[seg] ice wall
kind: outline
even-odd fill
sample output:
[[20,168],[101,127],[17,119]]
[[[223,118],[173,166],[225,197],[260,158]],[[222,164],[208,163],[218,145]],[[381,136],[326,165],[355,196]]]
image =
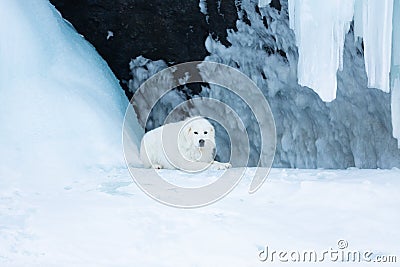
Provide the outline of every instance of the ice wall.
[[[274,167],[319,168],[345,168],[349,167],[370,168],[383,168],[400,167],[400,152],[397,148],[396,140],[392,135],[390,101],[390,95],[380,90],[368,88],[368,80],[365,69],[364,51],[361,39],[354,37],[354,29],[352,25],[343,40],[343,69],[337,72],[337,89],[336,98],[330,102],[324,102],[312,89],[298,85],[297,69],[299,56],[294,32],[289,27],[288,1],[281,1],[282,7],[281,12],[269,6],[260,7],[257,0],[238,1],[238,12],[237,31],[228,30],[228,41],[232,44],[227,47],[211,37],[207,38],[205,45],[210,54],[205,60],[223,63],[239,69],[255,81],[269,101],[274,116],[277,129],[277,150],[274,163]],[[260,144],[257,138],[256,122],[245,105],[232,96],[215,86],[203,89],[201,96],[211,96],[227,103],[243,118],[246,127],[252,137],[250,165],[256,162]],[[217,134],[217,141],[222,148],[218,151],[223,159],[228,152],[223,148],[229,148],[229,140]],[[159,115],[169,112],[170,108],[167,103],[160,106]],[[157,121],[159,116],[154,116],[149,120]],[[214,112],[222,112],[217,106]]]
[[[11,173],[15,179],[18,175],[27,179],[37,176],[44,176],[56,179],[61,176],[70,175],[73,170],[99,166],[120,166],[124,165],[121,140],[123,116],[128,102],[116,79],[105,62],[97,53],[93,47],[68,24],[47,0],[26,1],[14,0],[12,1],[0,1],[0,118],[1,135],[0,144],[1,177],[5,177],[4,173]],[[133,122],[133,136],[139,139],[143,131],[137,122]]]
[[241,1],[241,12],[246,12],[249,22],[238,20],[237,25],[238,31],[229,31],[228,41],[232,43],[232,47],[226,47],[210,37],[206,42],[210,55],[207,60],[221,62],[238,68],[254,80],[263,91],[268,99],[275,117],[277,129],[277,150],[274,166],[305,167],[344,168],[352,166],[363,168],[388,168],[400,165],[400,152],[391,133],[390,104],[390,96],[379,90],[369,89],[365,70],[363,45],[360,40],[354,40],[353,26],[344,38],[343,61],[343,70],[338,71],[337,94],[336,99],[329,103],[324,102],[308,88],[297,84],[297,69],[299,57],[294,34],[289,27],[288,2],[281,1],[283,11],[280,12],[270,7],[255,9],[256,1]]

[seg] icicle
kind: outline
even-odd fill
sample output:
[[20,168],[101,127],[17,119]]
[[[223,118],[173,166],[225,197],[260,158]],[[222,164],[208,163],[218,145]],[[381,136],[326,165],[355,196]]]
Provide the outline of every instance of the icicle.
[[[362,38],[363,36],[363,4],[364,0],[355,0],[354,5],[354,36]],[[357,40],[357,38],[354,39]]]
[[[323,101],[330,101],[334,100],[336,96],[337,82],[336,76],[337,70],[342,68],[342,59],[345,35],[353,18],[354,0],[325,1],[315,0],[289,0],[289,11],[290,27],[294,30],[296,37],[296,43],[299,49],[298,80],[299,84],[313,89],[320,96]],[[317,36],[317,38],[312,38],[312,36]]]
[[395,0],[393,8],[393,23],[392,46],[391,69],[390,73],[391,79],[391,109],[392,117],[393,135],[398,141],[398,146],[400,150],[400,27],[399,23],[400,19],[400,0]]
[[363,3],[363,29],[364,51],[365,63],[368,80],[368,87],[381,89],[385,92],[389,92],[389,79],[391,55],[392,33],[393,0],[365,0]]

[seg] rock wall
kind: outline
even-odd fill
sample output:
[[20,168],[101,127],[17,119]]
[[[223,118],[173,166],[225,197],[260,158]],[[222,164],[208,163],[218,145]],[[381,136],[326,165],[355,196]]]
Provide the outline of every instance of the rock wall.
[[132,96],[126,83],[131,78],[129,64],[131,59],[141,55],[152,60],[162,59],[170,65],[193,60],[203,60],[208,54],[203,43],[209,34],[223,43],[229,45],[226,39],[228,28],[235,28],[237,17],[235,1],[221,1],[215,0],[207,1],[208,18],[200,12],[199,1],[165,0],[60,0],[49,0],[61,13],[64,18],[71,22],[78,32],[82,34],[89,42],[93,44],[100,54],[107,62],[121,83],[128,97]]

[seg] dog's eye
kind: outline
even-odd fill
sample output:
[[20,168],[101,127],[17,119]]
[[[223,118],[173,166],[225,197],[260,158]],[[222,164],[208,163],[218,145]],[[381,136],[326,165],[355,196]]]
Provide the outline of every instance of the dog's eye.
[[199,133],[196,131],[193,133],[197,135]]
[[209,132],[205,131],[204,130],[204,134],[207,134]]

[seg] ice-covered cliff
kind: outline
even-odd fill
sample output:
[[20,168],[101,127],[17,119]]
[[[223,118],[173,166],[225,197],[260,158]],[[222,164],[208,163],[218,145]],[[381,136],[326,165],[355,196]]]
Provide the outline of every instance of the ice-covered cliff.
[[[223,63],[237,68],[251,78],[259,86],[270,103],[277,129],[277,149],[274,166],[279,167],[318,168],[345,168],[354,166],[362,168],[389,168],[400,165],[400,152],[397,148],[397,141],[392,135],[391,114],[391,96],[383,91],[369,88],[364,57],[365,53],[362,40],[354,37],[354,23],[346,22],[348,15],[338,27],[348,27],[349,32],[342,35],[335,35],[336,40],[343,41],[343,48],[336,50],[333,67],[341,67],[337,73],[337,85],[336,98],[330,102],[325,102],[310,88],[299,85],[298,68],[299,56],[295,33],[289,26],[289,7],[287,1],[280,1],[279,9],[273,7],[273,3],[261,5],[259,1],[253,0],[236,1],[239,20],[236,24],[236,30],[228,30],[227,40],[232,45],[225,45],[210,35],[205,42],[206,48],[210,54],[205,60]],[[209,89],[205,88],[200,95],[209,96],[222,100],[230,105],[244,118],[247,129],[252,131],[256,122],[247,114],[248,110],[243,104],[223,93],[214,86]],[[326,78],[326,84],[333,88],[335,77],[319,77],[322,72],[305,63],[305,72],[311,78]],[[255,138],[252,143],[252,155],[250,163],[254,165],[260,144]],[[229,149],[228,138],[217,138],[221,146]],[[170,107],[160,106],[165,114],[170,111]],[[323,55],[324,51],[315,51],[316,55]],[[220,150],[222,158],[226,152]],[[316,62],[319,58],[309,58]],[[139,68],[134,63],[132,69]],[[322,62],[322,64],[329,64],[332,62]],[[160,119],[153,117],[152,121]],[[391,81],[396,85],[395,79]],[[137,88],[130,87],[133,91]],[[138,79],[134,75],[133,80]]]
[[[209,39],[207,49],[212,53],[207,59],[237,66],[254,80],[264,91],[272,107],[276,122],[278,134],[278,148],[275,162],[275,166],[310,167],[326,167],[330,168],[354,166],[368,168],[400,166],[400,152],[397,148],[396,141],[392,136],[390,109],[390,95],[374,89],[369,89],[364,62],[364,50],[360,39],[354,40],[354,31],[350,24],[343,23],[337,26],[342,28],[349,27],[350,32],[343,36],[344,49],[339,49],[336,56],[343,54],[343,59],[333,60],[335,64],[343,65],[343,69],[337,73],[337,95],[335,100],[329,103],[322,102],[310,89],[298,85],[298,56],[294,33],[289,29],[288,12],[288,3],[281,0],[282,8],[281,12],[269,7],[259,8],[256,1],[242,1],[241,9],[242,19],[237,22],[238,32],[229,32],[228,39],[233,45],[227,49],[218,43]],[[322,72],[313,70],[318,68],[327,71],[324,64],[329,64],[320,56],[321,65],[306,64],[302,72],[318,79]],[[309,40],[323,38],[317,34],[315,38],[310,35]],[[340,34],[337,33],[335,41],[340,41]],[[324,46],[318,46],[313,49],[324,49]],[[332,85],[332,81],[327,79],[326,84]],[[245,16],[249,22],[242,21]]]

